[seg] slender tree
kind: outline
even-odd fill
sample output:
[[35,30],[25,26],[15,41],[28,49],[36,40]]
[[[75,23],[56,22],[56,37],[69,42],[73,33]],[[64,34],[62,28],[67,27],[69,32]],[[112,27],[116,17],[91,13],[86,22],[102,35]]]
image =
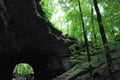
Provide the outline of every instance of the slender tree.
[[[78,0],[79,7],[80,15],[82,26],[84,37],[86,47],[88,59],[89,64],[91,61],[91,59],[89,50],[89,46],[88,41],[87,34],[84,24],[83,16],[81,6],[80,0]],[[89,66],[90,78],[91,80],[92,76],[92,70],[91,63]]]
[[102,19],[100,11],[98,7],[97,0],[93,0],[94,4],[94,6],[97,16],[99,27],[102,39],[105,50],[106,54],[107,61],[109,74],[111,75],[111,80],[112,78],[112,59],[111,58],[109,46],[106,44],[108,44],[105,32],[104,27],[102,23]]
[[91,4],[91,20],[92,28],[94,37],[94,41],[96,44],[97,40],[95,30],[93,17],[93,8]]

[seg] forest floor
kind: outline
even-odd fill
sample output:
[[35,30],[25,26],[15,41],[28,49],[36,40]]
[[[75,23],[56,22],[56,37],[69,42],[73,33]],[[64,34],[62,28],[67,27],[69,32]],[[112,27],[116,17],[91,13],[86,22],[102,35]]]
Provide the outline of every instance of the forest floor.
[[111,68],[112,72],[112,75],[113,79],[109,78],[111,77],[109,74],[107,62],[106,57],[106,55],[103,49],[102,48],[102,52],[99,52],[101,53],[93,56],[94,58],[94,60],[93,58],[91,63],[92,69],[92,79],[90,79],[89,75],[90,76],[89,70],[88,68],[90,64],[87,62],[87,59],[83,61],[82,61],[76,65],[71,69],[61,75],[58,76],[53,80],[120,80],[120,44],[115,44],[114,46],[110,46],[110,52],[112,59],[112,70]]
[[[107,62],[105,57],[105,53],[104,55],[100,55],[99,58],[100,58],[99,61],[94,63],[93,66],[97,66],[93,68],[93,77],[92,75],[93,79],[91,80],[120,80],[120,50],[113,50],[115,51],[111,52],[112,60],[113,61],[112,64],[112,75],[113,79],[110,79],[110,74],[109,76]],[[74,80],[90,80],[89,75],[90,75],[88,71],[87,73],[81,75]]]
[[30,74],[22,76],[22,75],[13,74],[15,75],[13,76],[12,80],[34,80],[34,76]]

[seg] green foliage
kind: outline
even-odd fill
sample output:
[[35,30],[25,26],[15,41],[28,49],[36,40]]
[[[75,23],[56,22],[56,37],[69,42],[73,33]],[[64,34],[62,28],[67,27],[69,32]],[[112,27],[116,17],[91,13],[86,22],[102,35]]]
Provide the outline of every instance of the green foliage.
[[[83,36],[84,36],[83,33],[82,29],[81,18],[79,9],[78,2],[77,0],[41,0],[41,4],[46,14],[46,16],[57,29],[63,32],[63,35],[67,34],[80,42],[69,47],[71,51],[71,58],[74,63],[80,64],[80,67],[89,67],[89,65],[94,63],[95,65],[93,66],[96,66],[99,61],[99,58],[97,57],[101,57],[101,61],[104,61],[105,63],[105,56],[103,60],[104,50],[104,49],[100,33],[100,30],[98,26],[97,16],[94,8],[93,1],[94,0],[80,0],[83,15],[83,19],[85,26],[86,32],[89,44],[89,48],[91,59],[92,60],[89,64],[88,60],[88,56],[86,50],[85,42]],[[113,56],[119,53],[120,46],[119,41],[120,43],[120,9],[120,2],[117,0],[111,0],[113,1],[107,0],[97,0],[98,2],[98,6],[100,10],[100,12],[102,16],[102,23],[104,26],[105,31],[108,42],[109,43],[104,45],[107,46],[109,46],[112,57]],[[93,15],[92,12],[92,7],[93,9]]]
[[13,74],[25,75],[30,74],[34,74],[34,72],[31,66],[25,63],[19,63],[21,64],[17,64],[14,69],[13,72]]
[[[80,12],[79,14],[78,4],[77,0],[41,0],[40,4],[41,4],[43,9],[46,14],[46,16],[54,25],[57,29],[63,32],[63,35],[68,34],[72,37],[80,41],[83,41],[83,33],[81,25]],[[119,14],[120,12],[119,10],[120,6],[117,0],[114,0],[112,3],[108,0],[105,1],[101,0],[99,2],[99,6],[101,14],[102,14],[103,24],[105,27],[106,35],[108,39],[108,41],[115,41],[115,37],[120,34],[120,22],[120,18]],[[90,41],[94,41],[93,32],[93,26],[94,26],[97,39],[97,42],[100,46],[102,43],[99,31],[96,15],[95,10],[93,10],[93,18],[94,22],[92,25],[91,20],[91,5],[93,8],[93,4],[92,0],[81,0],[81,4],[83,15],[85,26],[85,27],[87,31],[88,40]]]
[[[73,45],[69,47],[71,51],[71,57],[70,57],[74,63],[81,63],[79,64],[84,63],[88,63],[87,60],[88,62],[87,58],[88,60],[88,55],[87,55],[85,43],[80,43],[78,44],[73,44]],[[96,56],[101,54],[103,50],[103,48],[96,46],[93,45],[92,47],[92,45],[90,46],[89,46],[91,57],[93,61],[93,62],[97,60],[96,58],[98,58]],[[90,42],[88,43],[90,44]]]

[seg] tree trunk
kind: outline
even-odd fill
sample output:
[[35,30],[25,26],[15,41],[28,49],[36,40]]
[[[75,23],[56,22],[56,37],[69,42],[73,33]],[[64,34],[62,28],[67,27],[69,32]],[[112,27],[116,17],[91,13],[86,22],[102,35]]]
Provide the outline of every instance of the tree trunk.
[[[89,64],[91,61],[90,52],[89,51],[89,47],[87,35],[84,24],[83,16],[81,7],[80,0],[78,0],[79,8],[80,14],[82,25],[84,36],[85,43],[87,52],[88,60]],[[92,78],[92,72],[91,63],[89,66],[90,77]]]
[[97,40],[95,30],[93,18],[93,8],[91,4],[91,21],[93,32],[94,38],[94,42],[97,43]]
[[97,0],[94,0],[94,5],[97,15],[98,22],[101,35],[103,43],[105,49],[107,61],[109,73],[111,76],[112,79],[112,59],[111,58],[109,46],[106,44],[108,44],[107,39],[105,33],[104,27],[102,23],[102,18],[97,4]]

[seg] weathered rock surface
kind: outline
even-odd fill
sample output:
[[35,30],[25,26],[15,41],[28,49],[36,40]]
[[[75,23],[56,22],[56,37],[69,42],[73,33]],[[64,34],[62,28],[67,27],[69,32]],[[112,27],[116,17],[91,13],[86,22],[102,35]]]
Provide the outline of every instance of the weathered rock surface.
[[[57,40],[58,37],[61,36],[61,32],[57,31],[55,28],[54,29],[50,23],[45,21],[43,17],[44,13],[41,8],[42,7],[38,5],[39,0],[0,0],[0,80],[11,80],[12,76],[12,72],[14,68],[15,65],[22,62],[25,62],[31,65],[33,68],[35,72],[35,79],[38,80],[52,80],[53,77],[58,75],[64,72],[69,69],[70,69],[71,65],[71,63],[69,57],[69,53],[68,44],[64,44],[62,40]],[[51,29],[53,33],[51,35],[48,28],[50,28]],[[55,36],[53,34],[54,32]]]

